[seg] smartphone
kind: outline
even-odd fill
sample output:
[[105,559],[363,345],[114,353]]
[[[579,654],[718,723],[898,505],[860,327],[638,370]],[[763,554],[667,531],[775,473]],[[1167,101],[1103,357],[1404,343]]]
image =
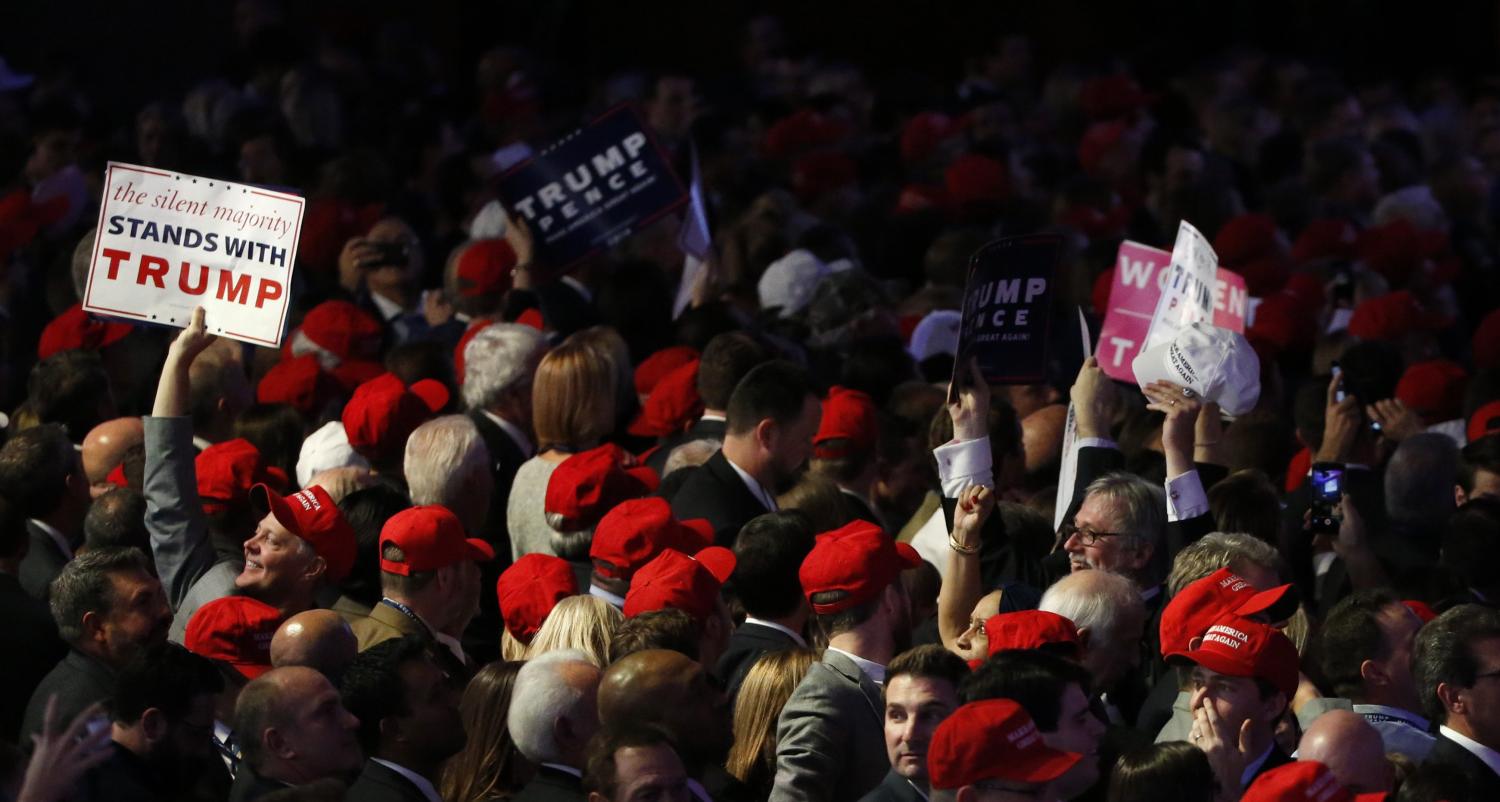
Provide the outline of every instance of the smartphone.
[[374,252],[373,256],[363,265],[367,268],[372,269],[390,266],[404,267],[409,264],[411,247],[408,243],[400,242],[374,242],[369,244]]
[[1344,467],[1341,463],[1319,462],[1312,466],[1311,484],[1313,495],[1311,507],[1311,532],[1317,533],[1337,534],[1339,527],[1339,518],[1337,511],[1341,502],[1344,490],[1343,485]]
[[1335,394],[1336,402],[1342,403],[1346,396],[1341,377],[1342,371],[1338,362],[1334,361],[1331,366],[1332,375],[1338,380],[1338,385]]

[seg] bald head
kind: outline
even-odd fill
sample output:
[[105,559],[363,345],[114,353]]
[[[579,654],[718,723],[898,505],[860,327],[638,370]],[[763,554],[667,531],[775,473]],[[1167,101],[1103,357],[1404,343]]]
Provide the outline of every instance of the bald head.
[[339,676],[357,652],[357,640],[348,623],[336,613],[323,609],[312,609],[292,616],[282,623],[273,636],[271,647],[271,660],[274,667],[306,667],[333,677]]
[[1356,793],[1388,792],[1392,790],[1394,775],[1390,762],[1386,759],[1384,745],[1380,734],[1359,715],[1347,710],[1332,710],[1318,717],[1308,728],[1300,740],[1298,756],[1300,760],[1314,760],[1325,764],[1338,781]]
[[1067,408],[1057,403],[1040,408],[1021,420],[1023,450],[1025,458],[1025,470],[1029,473],[1041,470],[1056,463],[1060,459]]
[[142,418],[136,417],[122,417],[100,423],[88,432],[82,443],[82,459],[85,472],[95,497],[111,488],[107,481],[108,474],[123,462],[127,449],[143,443],[144,433]]
[[612,664],[601,679],[598,695],[600,725],[607,728],[644,723],[656,724],[673,735],[678,743],[683,744],[685,758],[691,763],[722,761],[732,742],[731,719],[732,708],[723,693],[713,684],[700,664],[677,651],[655,649],[633,653]]

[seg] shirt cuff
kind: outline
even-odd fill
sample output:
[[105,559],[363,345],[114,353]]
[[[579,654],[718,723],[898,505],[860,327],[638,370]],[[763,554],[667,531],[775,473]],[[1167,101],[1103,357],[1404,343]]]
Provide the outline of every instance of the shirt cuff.
[[1114,450],[1119,450],[1119,446],[1113,439],[1106,438],[1089,437],[1091,438],[1079,438],[1074,441],[1074,446],[1075,450],[1079,450],[1090,447]]
[[936,448],[933,453],[937,463],[939,479],[946,497],[956,498],[966,487],[977,484],[994,489],[992,456],[989,440],[986,436],[966,441],[952,441]]
[[1193,470],[1169,479],[1165,483],[1168,522],[1172,522],[1190,519],[1208,513],[1209,507],[1207,498],[1197,471]]

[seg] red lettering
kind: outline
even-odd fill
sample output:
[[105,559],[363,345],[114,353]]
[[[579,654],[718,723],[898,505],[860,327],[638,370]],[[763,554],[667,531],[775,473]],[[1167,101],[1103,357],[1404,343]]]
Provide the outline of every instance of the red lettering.
[[192,267],[191,262],[183,261],[179,275],[179,288],[183,293],[193,295],[200,295],[204,293],[208,284],[208,267],[204,265],[198,266],[198,279],[195,286],[189,286],[188,281],[189,272]]
[[279,299],[282,295],[282,285],[277,282],[266,279],[262,279],[260,283],[255,305],[257,309],[261,308],[265,301]]
[[107,272],[107,278],[111,280],[117,279],[118,268],[121,261],[127,261],[131,258],[129,252],[113,248],[103,248],[102,255],[110,260]]
[[235,303],[244,304],[248,303],[250,280],[249,275],[239,275],[236,280],[232,271],[225,269],[220,269],[220,273],[216,296],[220,300],[228,300]]
[[138,284],[145,285],[148,278],[159,288],[164,289],[165,285],[164,278],[169,269],[169,263],[163,258],[142,254],[136,280]]

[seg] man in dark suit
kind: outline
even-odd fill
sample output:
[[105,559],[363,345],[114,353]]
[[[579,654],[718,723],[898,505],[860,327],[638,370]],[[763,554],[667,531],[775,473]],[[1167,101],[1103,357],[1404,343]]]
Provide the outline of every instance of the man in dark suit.
[[443,762],[465,746],[465,734],[458,708],[459,692],[432,658],[429,643],[415,636],[385,641],[357,656],[343,676],[342,696],[345,707],[360,720],[360,745],[369,759],[349,792],[350,798],[375,802],[425,802],[438,796],[435,787]]
[[45,424],[13,435],[0,450],[0,494],[11,500],[25,517],[30,546],[18,569],[22,587],[35,598],[47,601],[51,582],[74,555],[74,549],[83,542],[83,523],[91,501],[90,488],[79,457],[61,424]]
[[646,463],[661,475],[673,449],[687,442],[706,439],[722,442],[725,437],[728,404],[735,387],[753,368],[768,359],[765,350],[749,336],[738,332],[728,332],[716,336],[709,341],[702,352],[695,386],[704,405],[703,415],[683,432],[662,438],[657,449],[648,456]]
[[882,735],[883,709],[880,686],[886,676],[886,666],[909,642],[911,628],[910,603],[900,577],[902,570],[920,565],[921,559],[908,544],[897,543],[872,523],[857,521],[821,536],[798,571],[808,602],[830,640],[822,660],[814,664],[786,703],[778,721],[775,780],[770,799],[774,802],[855,802],[879,785],[890,767]]
[[538,767],[535,776],[513,799],[517,802],[584,802],[587,797],[582,785],[582,773],[586,763],[588,742],[599,728],[597,699],[601,673],[579,650],[566,649],[547,652],[526,662],[516,676],[506,723],[518,752]]
[[1455,607],[1424,626],[1418,635],[1412,664],[1428,718],[1440,725],[1437,739],[1425,764],[1449,767],[1463,776],[1473,799],[1500,799],[1500,611],[1472,604]]
[[274,791],[299,786],[327,778],[347,779],[360,769],[363,759],[357,733],[361,722],[343,706],[337,689],[317,670],[300,666],[273,669],[247,684],[236,701],[233,731],[238,735],[243,760],[230,793],[228,802],[250,802]]
[[822,406],[813,391],[805,370],[788,362],[775,360],[753,368],[735,390],[729,402],[724,443],[722,449],[692,473],[671,499],[674,514],[679,520],[706,518],[713,524],[717,544],[730,547],[741,526],[758,515],[777,509],[776,494],[792,481],[803,468],[811,452],[811,440],[818,428]]
[[958,706],[958,686],[970,672],[964,659],[939,645],[929,644],[912,649],[897,656],[887,668],[887,677],[883,689],[884,705],[884,736],[891,768],[880,785],[864,797],[860,802],[925,802],[929,794],[928,753],[931,739],[936,729]]
[[736,568],[729,581],[729,589],[739,600],[746,613],[746,619],[731,635],[727,649],[715,665],[715,675],[724,683],[731,700],[735,698],[747,672],[760,657],[768,652],[807,647],[803,632],[810,611],[803,596],[798,574],[801,563],[813,547],[814,535],[810,521],[798,511],[760,515],[743,526],[735,541]]
[[113,752],[105,762],[89,771],[80,781],[78,799],[126,802],[199,798],[190,792],[205,775],[215,776],[219,784],[213,798],[223,799],[230,791],[229,775],[213,766],[218,761],[211,741],[200,734],[212,731],[214,697],[225,685],[214,663],[177,645],[165,643],[143,653],[118,672],[111,703]]
[[67,656],[38,684],[29,701],[20,733],[22,738],[41,731],[49,697],[56,695],[58,721],[70,721],[88,706],[112,696],[116,671],[149,647],[165,642],[172,615],[160,582],[151,574],[149,560],[133,547],[104,547],[87,552],[67,565],[53,584],[52,612],[60,637],[71,647]]
[[26,648],[7,649],[0,653],[0,675],[8,678],[0,691],[0,737],[13,740],[20,726],[27,702],[37,685],[67,653],[67,648],[57,635],[57,628],[47,604],[24,591],[17,576],[20,564],[28,549],[28,533],[17,506],[0,496],[0,608],[8,612],[0,622],[0,639],[10,644],[26,644]]

